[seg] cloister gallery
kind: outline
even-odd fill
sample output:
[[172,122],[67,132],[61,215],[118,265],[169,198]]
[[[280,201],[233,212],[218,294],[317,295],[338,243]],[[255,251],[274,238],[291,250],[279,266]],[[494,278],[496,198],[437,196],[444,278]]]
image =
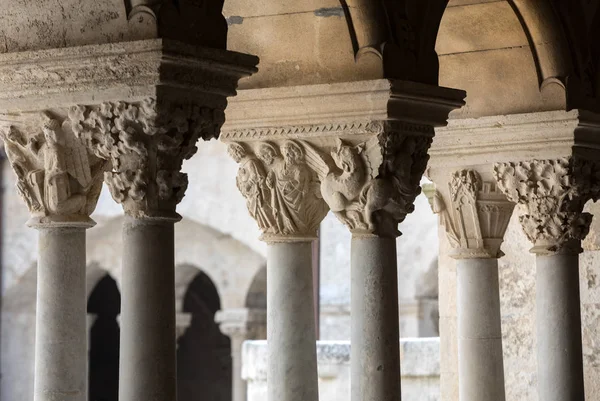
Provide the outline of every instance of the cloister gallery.
[[0,20],[0,136],[2,140],[2,285],[0,397],[2,401],[320,401],[591,401],[600,399],[600,224],[594,217],[600,192],[600,1],[586,0],[4,0]]

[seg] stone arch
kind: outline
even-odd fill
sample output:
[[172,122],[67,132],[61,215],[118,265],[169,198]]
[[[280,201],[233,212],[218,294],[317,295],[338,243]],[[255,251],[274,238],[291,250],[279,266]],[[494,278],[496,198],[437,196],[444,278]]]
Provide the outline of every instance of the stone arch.
[[267,287],[267,277],[266,266],[263,266],[256,274],[253,279],[247,292],[245,306],[250,309],[266,309],[267,305],[266,297]]
[[[241,308],[245,307],[246,293],[257,271],[265,265],[265,258],[239,241],[214,229],[186,217],[175,225],[175,264],[178,269],[185,266],[188,281],[192,279],[194,270],[199,268],[212,279],[219,293],[223,309]],[[123,216],[118,216],[102,222],[88,231],[87,250],[89,266],[101,266],[107,270],[116,281],[120,288],[122,256],[122,243],[121,236]],[[108,248],[112,252],[105,252]],[[182,275],[182,271],[175,273]],[[95,276],[99,273],[91,273]]]
[[[178,339],[177,364],[178,380],[178,400],[185,401],[197,401],[208,399],[219,401],[231,401],[231,382],[232,376],[231,347],[230,338],[221,333],[218,325],[215,321],[215,313],[221,309],[221,302],[216,286],[207,274],[197,269],[196,273],[187,287],[181,302],[182,312],[190,317],[188,327]],[[179,270],[187,273],[192,271],[184,268]]]
[[118,400],[119,374],[120,329],[118,320],[121,308],[121,298],[119,289],[116,282],[106,271],[89,292],[87,304],[88,322],[88,337],[89,383],[88,388],[90,400],[114,401]]

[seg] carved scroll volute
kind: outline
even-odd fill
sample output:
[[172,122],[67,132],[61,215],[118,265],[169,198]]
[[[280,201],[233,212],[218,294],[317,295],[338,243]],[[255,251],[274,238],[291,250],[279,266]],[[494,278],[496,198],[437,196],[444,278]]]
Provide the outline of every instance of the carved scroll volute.
[[451,176],[448,185],[448,208],[441,193],[430,188],[427,192],[434,213],[440,214],[440,224],[445,227],[449,242],[454,249],[451,256],[455,258],[497,258],[502,256],[500,248],[514,208],[514,204],[507,200],[505,195],[498,190],[494,182],[483,181],[478,171],[465,169],[454,172]]
[[299,141],[286,140],[274,142],[238,143],[234,142],[230,144],[228,150],[230,155],[240,165],[236,181],[239,190],[246,200],[249,213],[256,221],[263,234],[262,239],[267,242],[283,242],[311,240],[317,238],[318,227],[329,210],[321,196],[318,176],[306,164],[307,148],[305,144]]
[[134,217],[156,217],[177,219],[176,206],[182,199],[188,184],[187,175],[181,172],[182,163],[196,152],[196,143],[199,138],[209,139],[218,137],[220,128],[224,121],[223,111],[204,108],[189,103],[179,104],[164,102],[158,105],[152,98],[136,103],[105,103],[99,106],[73,106],[69,112],[70,125],[77,136],[83,140],[96,156],[110,162],[110,170],[106,172],[104,177],[114,199],[123,205],[125,213]]
[[495,165],[494,172],[499,187],[511,201],[519,204],[521,210],[520,221],[525,233],[534,246],[530,251],[539,254],[549,254],[563,251],[580,253],[581,249],[580,242],[588,235],[592,215],[583,212],[584,204],[591,199],[596,200],[600,193],[600,169],[596,161],[576,160],[572,158],[560,158],[549,160],[537,160],[514,163],[499,163]]
[[34,116],[19,116],[3,128],[1,134],[5,147],[6,154],[10,164],[17,177],[17,191],[29,208],[32,218],[28,223],[31,226],[72,226],[76,225],[90,226],[94,223],[89,217],[95,208],[102,188],[102,175],[107,164],[93,155],[73,132],[68,121],[63,123],[63,118],[45,112]]

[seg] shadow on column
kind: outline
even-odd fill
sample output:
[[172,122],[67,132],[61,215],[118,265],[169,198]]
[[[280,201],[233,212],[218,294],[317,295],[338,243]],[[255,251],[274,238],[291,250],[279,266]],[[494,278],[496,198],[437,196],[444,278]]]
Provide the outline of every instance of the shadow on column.
[[214,319],[217,311],[221,308],[219,295],[215,286],[207,275],[200,271],[195,277],[188,287],[183,300],[183,312],[191,315],[191,323],[185,332],[178,340],[177,362],[178,380],[178,401],[232,401],[232,391],[231,387],[232,377],[231,346],[229,338],[221,333],[219,328]]
[[120,313],[121,296],[115,280],[107,274],[97,283],[88,300],[87,312],[94,321],[91,327],[89,341],[89,401],[118,401],[119,372],[119,339],[120,331],[117,319]]

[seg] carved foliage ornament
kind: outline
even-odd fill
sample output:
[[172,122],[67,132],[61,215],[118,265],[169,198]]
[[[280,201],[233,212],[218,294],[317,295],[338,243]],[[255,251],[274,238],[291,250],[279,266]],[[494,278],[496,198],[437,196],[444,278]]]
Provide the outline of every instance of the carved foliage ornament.
[[[276,233],[287,235],[298,233],[315,232],[326,211],[326,204],[354,234],[363,235],[373,234],[394,237],[398,235],[397,226],[414,208],[414,200],[420,192],[419,184],[428,159],[427,151],[433,135],[406,135],[403,124],[389,123],[380,135],[357,145],[337,139],[334,144],[317,146],[305,141],[284,141],[279,150],[272,144],[262,141],[254,154],[249,152],[243,143],[231,143],[229,150],[231,155],[240,165],[238,176],[238,187],[247,200],[249,210],[265,234]],[[289,149],[294,149],[300,157],[293,158],[305,179],[295,181],[291,187],[297,187],[302,194],[298,199],[283,196],[280,202],[278,192],[284,193],[286,170]]]
[[47,113],[42,113],[35,121],[8,127],[1,133],[8,159],[17,177],[17,190],[26,203],[36,223],[63,223],[80,221],[85,222],[94,209],[101,190],[102,179],[105,163],[90,154],[84,144],[73,132],[68,121],[61,123],[58,119]]
[[582,213],[585,202],[591,199],[597,200],[600,190],[600,170],[595,162],[565,158],[551,160],[538,160],[516,163],[497,163],[494,170],[499,186],[511,201],[521,205],[522,213],[520,220],[525,233],[534,245],[533,252],[556,252],[568,245],[576,243],[574,251],[580,252],[579,241],[583,240],[588,232],[592,217],[589,213]]
[[69,120],[73,131],[97,157],[110,161],[111,170],[105,173],[105,180],[115,201],[123,204],[126,213],[136,216],[175,216],[175,207],[182,199],[188,184],[187,175],[180,172],[183,160],[188,159],[197,152],[196,143],[199,138],[206,140],[217,137],[224,120],[223,111],[204,108],[191,104],[156,103],[155,99],[147,99],[138,103],[105,103],[99,106],[74,106],[69,111]]

